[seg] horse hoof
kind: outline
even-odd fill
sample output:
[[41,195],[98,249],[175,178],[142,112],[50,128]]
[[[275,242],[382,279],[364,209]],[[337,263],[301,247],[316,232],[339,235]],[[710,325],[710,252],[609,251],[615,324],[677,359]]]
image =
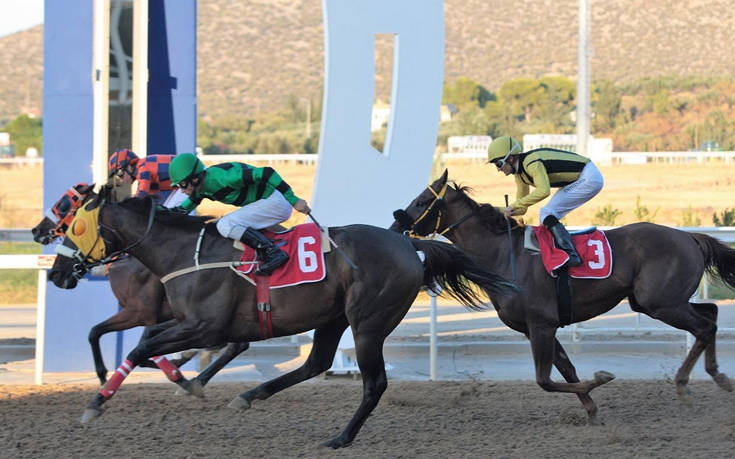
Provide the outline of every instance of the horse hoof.
[[198,379],[194,379],[190,381],[189,380],[188,389],[190,393],[198,398],[203,399],[204,397],[204,392],[202,383]]
[[594,374],[594,379],[597,384],[600,385],[604,384],[609,382],[615,378],[615,375],[609,372],[605,371],[599,371]]
[[693,406],[693,400],[691,396],[691,392],[686,385],[678,385],[677,388],[677,395],[681,402],[685,405],[689,407]]
[[351,442],[342,440],[341,437],[337,437],[327,442],[321,444],[322,447],[328,447],[333,449],[337,449],[343,447],[349,446]]
[[179,396],[186,396],[193,395],[188,391],[181,387],[178,387],[176,390],[174,395]]
[[82,424],[89,424],[93,420],[102,415],[104,409],[100,407],[96,408],[86,408],[80,420]]
[[733,388],[730,380],[726,375],[722,373],[719,373],[713,377],[714,380],[720,388],[729,392],[733,392]]
[[251,407],[251,402],[247,400],[246,400],[240,396],[237,396],[226,406],[230,408],[246,410]]

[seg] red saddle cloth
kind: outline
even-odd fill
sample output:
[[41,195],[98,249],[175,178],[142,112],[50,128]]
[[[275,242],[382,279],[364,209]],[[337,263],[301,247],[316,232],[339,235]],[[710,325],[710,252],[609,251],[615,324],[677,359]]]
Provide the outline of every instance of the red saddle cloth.
[[[298,225],[283,233],[275,233],[265,230],[263,232],[265,236],[272,240],[278,247],[289,255],[289,259],[287,263],[273,271],[270,277],[270,289],[291,286],[303,283],[319,282],[326,277],[326,268],[321,243],[321,235],[318,226],[312,223],[306,224]],[[255,264],[247,264],[236,268],[245,274],[248,279],[255,284]],[[255,261],[257,257],[255,250],[246,246],[240,261]]]
[[[607,238],[601,230],[595,230],[589,233],[573,235],[572,240],[583,262],[578,266],[569,268],[570,277],[601,279],[609,277],[612,270],[612,252]],[[555,246],[553,235],[545,226],[534,226],[533,230],[537,238],[544,266],[548,273],[555,277],[554,271],[566,263],[569,257],[567,253]]]

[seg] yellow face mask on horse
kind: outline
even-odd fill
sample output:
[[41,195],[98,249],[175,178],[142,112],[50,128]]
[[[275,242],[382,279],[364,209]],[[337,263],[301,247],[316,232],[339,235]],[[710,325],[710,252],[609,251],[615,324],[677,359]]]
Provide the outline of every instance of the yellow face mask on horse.
[[69,238],[77,247],[80,252],[84,254],[85,260],[100,260],[105,256],[106,248],[103,239],[99,236],[98,225],[99,214],[101,206],[98,206],[91,210],[87,210],[85,206],[76,211],[76,215],[69,227],[66,234]]

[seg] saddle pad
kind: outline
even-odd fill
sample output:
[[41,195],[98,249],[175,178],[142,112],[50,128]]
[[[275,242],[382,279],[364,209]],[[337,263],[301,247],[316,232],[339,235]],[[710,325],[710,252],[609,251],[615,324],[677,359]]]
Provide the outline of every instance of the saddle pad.
[[[298,225],[283,233],[274,233],[265,229],[262,233],[290,256],[287,263],[273,271],[270,277],[270,289],[297,285],[303,283],[309,283],[318,282],[324,279],[326,275],[326,267],[322,248],[320,231],[317,225],[312,223]],[[245,264],[236,269],[252,282],[255,283],[255,264]],[[251,262],[256,260],[257,255],[255,250],[247,246],[243,246],[241,261]]]
[[[573,235],[572,240],[583,262],[580,266],[568,268],[571,277],[578,278],[603,279],[609,277],[612,271],[612,252],[608,241],[604,233],[599,230],[583,234]],[[544,266],[548,273],[555,277],[554,271],[563,265],[569,258],[568,254],[555,246],[553,236],[545,226],[534,226],[533,230],[537,238]]]

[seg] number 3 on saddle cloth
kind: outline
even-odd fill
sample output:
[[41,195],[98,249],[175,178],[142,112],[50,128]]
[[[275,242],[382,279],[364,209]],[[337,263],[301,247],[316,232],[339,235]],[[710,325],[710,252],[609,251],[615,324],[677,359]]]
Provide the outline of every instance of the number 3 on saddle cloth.
[[[608,240],[602,231],[595,229],[591,231],[572,235],[572,240],[577,251],[583,261],[581,265],[569,268],[569,275],[574,278],[603,279],[610,276],[612,269],[612,253]],[[551,275],[556,277],[555,271],[566,263],[569,257],[567,253],[555,246],[553,236],[545,226],[534,226],[533,231],[536,236],[545,269]]]
[[533,230],[538,242],[538,246],[545,269],[551,276],[556,278],[556,294],[559,317],[561,328],[574,322],[573,294],[570,277],[589,279],[603,279],[609,277],[612,271],[612,252],[607,238],[603,232],[597,229],[572,236],[572,241],[582,260],[582,264],[574,267],[560,269],[567,261],[570,255],[555,246],[553,235],[545,226],[534,226]]
[[[328,252],[330,248],[328,240],[322,240],[322,234],[316,224],[309,223],[296,226],[284,232],[276,233],[264,229],[262,233],[290,256],[287,263],[275,269],[270,276],[262,276],[254,274],[256,263],[249,263],[238,267],[236,272],[257,287],[257,305],[262,338],[269,338],[273,336],[270,309],[270,289],[287,287],[305,283],[321,282],[326,276],[326,267],[324,259],[324,252]],[[243,251],[240,261],[253,262],[257,260],[256,250],[237,241],[235,246]]]

